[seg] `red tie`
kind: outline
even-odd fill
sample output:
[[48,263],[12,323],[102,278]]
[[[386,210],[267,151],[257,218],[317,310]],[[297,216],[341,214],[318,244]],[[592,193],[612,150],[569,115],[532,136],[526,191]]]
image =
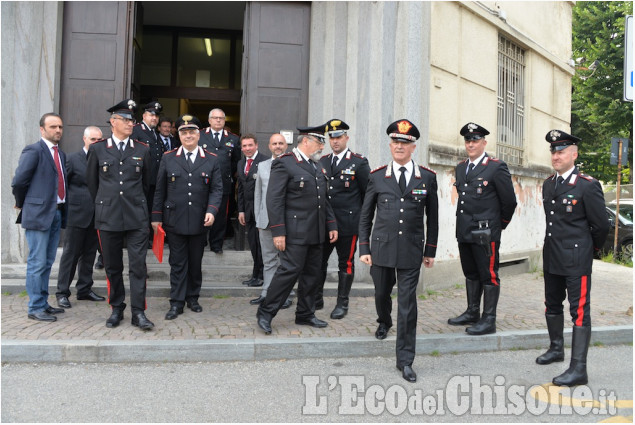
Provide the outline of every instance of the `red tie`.
[[245,170],[245,175],[247,175],[250,169],[253,162],[253,159],[249,159],[248,158],[247,163]]
[[57,193],[60,200],[65,200],[65,190],[63,172],[62,172],[60,159],[59,157],[58,146],[53,146],[54,152],[54,158],[57,170],[58,178],[58,189]]

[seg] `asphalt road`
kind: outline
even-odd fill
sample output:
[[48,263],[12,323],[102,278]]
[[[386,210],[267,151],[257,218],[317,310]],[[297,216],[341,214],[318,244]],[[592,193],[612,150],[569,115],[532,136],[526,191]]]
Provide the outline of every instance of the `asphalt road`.
[[566,350],[567,362],[543,366],[536,365],[534,360],[543,350],[505,351],[416,357],[414,366],[419,378],[416,384],[406,383],[396,369],[394,357],[304,359],[300,360],[248,362],[129,364],[3,364],[2,369],[2,422],[431,422],[596,422],[608,420],[633,421],[633,350],[631,345],[591,347],[588,355],[590,385],[571,390],[553,391],[559,387],[542,386],[567,368],[570,349]]

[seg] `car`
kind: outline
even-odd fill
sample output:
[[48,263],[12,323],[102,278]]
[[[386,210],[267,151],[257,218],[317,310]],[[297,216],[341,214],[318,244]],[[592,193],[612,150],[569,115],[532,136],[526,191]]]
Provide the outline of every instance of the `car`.
[[[620,211],[618,228],[617,251],[620,256],[625,259],[632,258],[633,254],[633,222],[627,218],[622,213],[622,206],[620,202]],[[602,249],[602,253],[608,253],[613,251],[616,217],[615,206],[608,204],[606,209],[610,225],[609,233]],[[631,206],[631,217],[632,215],[632,204]]]
[[[620,199],[619,209],[619,213],[626,218],[632,222],[633,222],[633,199]],[[617,205],[615,200],[614,200],[606,205],[613,210],[615,210]]]

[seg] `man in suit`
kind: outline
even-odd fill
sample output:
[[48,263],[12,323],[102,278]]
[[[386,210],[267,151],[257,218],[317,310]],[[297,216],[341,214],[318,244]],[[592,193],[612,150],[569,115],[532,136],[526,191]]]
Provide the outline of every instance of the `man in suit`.
[[580,139],[561,130],[552,130],[544,137],[550,144],[552,165],[556,173],[546,179],[543,185],[543,204],[546,217],[546,231],[543,249],[543,266],[545,290],[545,316],[551,344],[549,350],[535,360],[541,365],[564,361],[564,345],[563,330],[564,324],[563,301],[568,296],[573,327],[570,365],[566,371],[553,379],[553,385],[564,386],[584,385],[588,383],[586,360],[591,334],[590,297],[593,254],[602,247],[609,231],[609,223],[601,185],[596,179],[581,173],[575,165]]
[[[165,150],[164,145],[157,132],[157,126],[163,106],[158,101],[152,101],[145,105],[142,117],[142,121],[134,126],[131,138],[142,142],[148,146],[151,159],[150,182],[149,188],[147,194],[148,207],[152,208],[158,170],[161,159]],[[148,221],[149,234],[148,247],[152,247],[152,241],[153,235],[151,223]]]
[[248,235],[248,241],[252,257],[254,263],[251,278],[241,283],[250,286],[263,286],[263,261],[259,239],[255,221],[254,208],[254,193],[259,163],[267,159],[264,155],[259,153],[257,141],[255,136],[251,134],[246,134],[241,137],[240,141],[242,150],[244,157],[238,163],[237,168],[238,192],[237,196],[238,220],[240,224],[247,227]]
[[[506,228],[511,220],[517,204],[510,173],[507,166],[503,161],[489,156],[485,151],[489,131],[477,124],[470,122],[461,128],[460,133],[464,138],[468,158],[457,165],[455,172],[455,184],[458,194],[456,221],[456,232],[462,269],[466,279],[467,310],[457,317],[448,319],[449,325],[463,325],[473,323],[473,326],[466,328],[466,332],[471,335],[482,335],[496,332],[496,310],[500,292],[499,263],[499,253],[502,230]],[[483,314],[480,316],[480,301],[483,293]]]
[[366,190],[370,170],[368,160],[362,156],[353,152],[347,147],[349,126],[344,121],[337,119],[332,119],[325,124],[325,129],[328,134],[332,153],[321,158],[320,163],[327,173],[329,179],[328,196],[338,224],[338,239],[335,244],[325,243],[322,261],[322,274],[316,297],[316,310],[323,308],[323,289],[327,274],[328,261],[333,249],[337,248],[338,262],[338,292],[336,306],[329,316],[333,319],[341,319],[345,317],[348,311],[349,295],[354,278],[354,258],[357,247],[357,243],[360,212]]
[[[268,146],[273,157],[259,163],[258,171],[254,191],[254,208],[255,224],[259,233],[259,239],[263,263],[263,281],[262,290],[260,296],[249,301],[251,305],[258,305],[262,303],[266,297],[271,281],[279,264],[279,252],[274,245],[267,209],[267,193],[270,177],[271,167],[272,161],[285,153],[287,146],[285,138],[279,133],[271,135]],[[292,304],[293,290],[281,307],[281,309],[289,308]]]
[[87,185],[95,204],[95,224],[102,249],[104,267],[109,284],[108,299],[112,312],[105,325],[110,328],[118,326],[124,317],[125,303],[125,290],[123,280],[123,245],[126,240],[129,262],[129,280],[132,315],[131,324],[145,330],[150,330],[155,326],[145,315],[146,304],[145,300],[147,271],[146,264],[146,254],[148,246],[148,229],[149,215],[146,196],[150,183],[152,163],[148,146],[131,138],[134,120],[133,116],[136,105],[132,99],[127,99],[108,109],[111,114],[110,121],[112,136],[91,144],[88,153],[86,177]]
[[173,136],[172,135],[171,131],[173,123],[171,119],[167,117],[160,117],[158,123],[157,128],[159,135],[159,140],[163,145],[163,152],[167,152],[174,149],[178,148],[181,144],[178,138]]
[[158,225],[162,225],[170,242],[170,308],[165,317],[166,320],[172,320],[182,314],[185,303],[193,312],[201,312],[202,308],[198,301],[202,283],[202,264],[206,235],[205,229],[213,224],[222,198],[222,181],[215,154],[210,153],[198,146],[201,123],[196,117],[186,114],[179,118],[176,123],[182,144],[178,149],[167,152],[162,159],[159,170],[152,214],[152,224],[156,233]]
[[24,229],[29,250],[26,275],[26,290],[29,297],[28,310],[28,319],[50,322],[57,320],[56,314],[63,313],[64,309],[54,308],[48,304],[48,290],[51,267],[54,262],[60,235],[60,229],[66,227],[66,177],[64,167],[66,159],[65,154],[58,148],[63,132],[63,123],[61,117],[54,113],[45,113],[40,120],[41,139],[36,143],[26,146],[21,153],[12,183],[12,191],[15,198],[15,208],[20,210],[16,223],[20,223]]
[[233,190],[237,168],[237,164],[241,157],[239,146],[239,139],[237,135],[231,133],[224,128],[226,116],[222,109],[211,109],[209,116],[209,121],[210,127],[206,128],[202,134],[199,143],[203,148],[217,155],[218,160],[222,175],[223,181],[223,198],[218,216],[216,218],[214,223],[209,232],[209,240],[210,250],[218,254],[222,254],[223,250],[223,243],[226,231],[228,220],[229,197],[233,195]]
[[298,299],[295,323],[319,328],[326,327],[327,323],[315,317],[315,292],[319,283],[322,246],[327,234],[331,243],[335,243],[338,237],[337,224],[327,196],[327,178],[325,172],[318,164],[325,141],[323,125],[318,127],[299,128],[298,146],[290,153],[281,156],[272,162],[269,186],[267,190],[267,209],[275,247],[280,251],[280,264],[273,278],[265,299],[258,308],[257,317],[258,326],[267,334],[272,333],[271,322],[292,291],[294,285],[298,280]]
[[[417,311],[416,291],[422,262],[427,269],[433,267],[436,253],[438,233],[438,206],[436,172],[416,164],[412,158],[420,133],[415,125],[406,118],[394,122],[387,127],[387,134],[391,140],[390,147],[393,160],[389,164],[372,171],[361,212],[359,228],[360,261],[371,266],[371,274],[375,287],[375,301],[379,325],[375,334],[377,339],[385,339],[392,324],[391,314],[392,308],[391,290],[398,283],[398,313],[397,317],[396,366],[402,373],[403,378],[410,382],[416,382],[416,374],[412,368],[415,354]],[[373,215],[376,223],[373,228]],[[426,219],[424,229],[424,214]]]
[[67,212],[67,226],[64,236],[64,245],[59,267],[56,297],[58,306],[64,308],[71,308],[70,297],[70,286],[74,278],[76,269],[78,274],[76,286],[78,300],[105,301],[104,297],[98,295],[92,290],[93,282],[93,265],[98,244],[98,239],[94,224],[94,204],[86,183],[87,153],[90,145],[102,138],[102,131],[97,126],[90,126],[85,128],[83,136],[84,147],[78,152],[68,155],[66,169],[68,191]]

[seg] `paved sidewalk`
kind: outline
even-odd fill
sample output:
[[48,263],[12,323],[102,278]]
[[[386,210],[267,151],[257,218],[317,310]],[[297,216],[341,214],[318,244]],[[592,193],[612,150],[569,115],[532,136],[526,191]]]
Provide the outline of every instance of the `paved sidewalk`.
[[[115,361],[119,359],[136,358],[134,352],[148,354],[142,347],[152,350],[163,349],[137,360],[158,359],[168,360],[173,356],[181,355],[183,360],[188,360],[188,347],[203,351],[191,357],[214,358],[207,356],[212,345],[219,350],[231,348],[220,356],[225,360],[231,360],[232,351],[238,357],[257,357],[265,351],[273,358],[308,356],[313,349],[317,353],[332,350],[339,355],[345,341],[357,341],[357,355],[367,349],[373,354],[381,344],[380,351],[394,353],[394,345],[375,340],[376,316],[373,297],[355,297],[351,299],[349,313],[344,320],[330,320],[329,315],[335,303],[335,297],[327,297],[324,309],[315,315],[329,323],[328,328],[318,329],[294,324],[294,307],[279,312],[272,322],[273,333],[268,337],[256,327],[256,307],[250,305],[248,297],[217,297],[200,298],[203,313],[195,313],[186,308],[184,314],[169,322],[163,318],[169,307],[168,299],[163,297],[148,297],[146,314],[155,324],[154,331],[144,332],[130,324],[130,309],[126,308],[124,322],[115,329],[105,328],[105,322],[111,311],[105,302],[78,301],[72,296],[73,307],[58,316],[58,322],[44,323],[27,319],[27,298],[23,295],[2,293],[1,300],[2,361],[27,361],[35,356],[43,361],[71,361],[84,352],[89,361]],[[471,337],[466,335],[463,328],[447,325],[447,319],[463,312],[466,306],[464,287],[428,293],[419,297],[418,339],[429,341],[426,351],[476,351],[501,348],[505,344],[520,348],[540,347],[548,343],[544,321],[543,282],[541,272],[502,276],[500,299],[497,314],[497,334],[484,337]],[[605,343],[632,342],[633,273],[631,268],[596,261],[593,274],[591,308],[595,340]],[[123,355],[123,347],[134,347],[131,353]],[[605,330],[611,334],[602,340],[599,335]],[[394,340],[395,330],[390,331],[388,341]],[[49,302],[56,307],[54,295],[50,295]],[[396,324],[396,299],[392,316]],[[81,351],[71,353],[69,345]],[[117,354],[107,354],[117,346]],[[571,321],[567,318],[565,327],[571,327]],[[425,350],[418,342],[417,351]],[[289,349],[276,349],[284,345]]]

